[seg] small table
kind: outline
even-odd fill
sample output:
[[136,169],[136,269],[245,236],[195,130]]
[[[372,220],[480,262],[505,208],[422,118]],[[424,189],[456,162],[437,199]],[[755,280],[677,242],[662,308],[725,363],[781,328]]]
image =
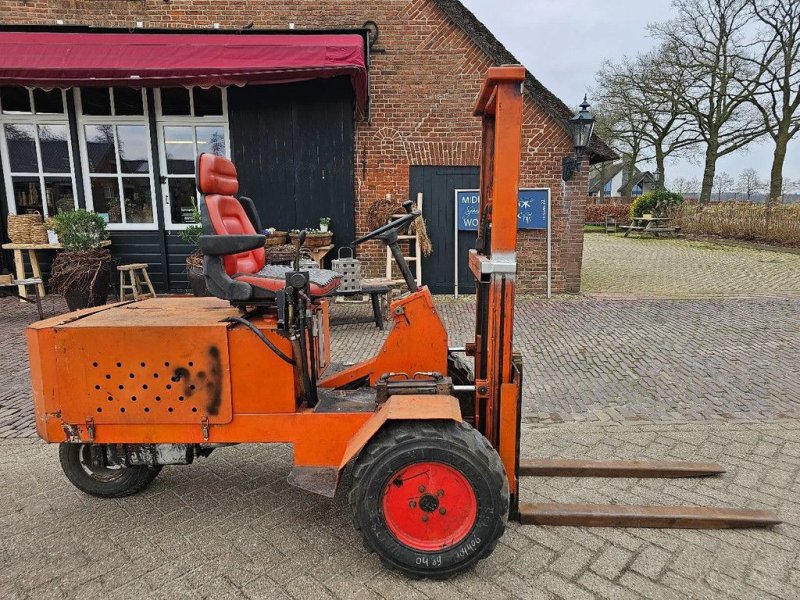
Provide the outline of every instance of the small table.
[[334,248],[333,244],[325,246],[312,248],[304,245],[303,249],[307,251],[310,255],[313,260],[320,266],[323,258]]
[[[0,296],[10,296],[19,298],[23,302],[35,303],[40,321],[44,318],[40,297],[38,290],[42,284],[42,280],[38,278],[29,278],[31,279],[15,280],[8,282],[0,282]],[[14,287],[25,290],[30,285],[33,289],[34,300],[13,291]]]
[[330,298],[341,297],[347,297],[359,295],[369,295],[371,302],[373,314],[372,318],[360,318],[337,321],[335,325],[356,324],[374,322],[378,329],[384,330],[384,320],[381,308],[380,297],[388,295],[391,291],[392,287],[387,283],[381,281],[374,283],[363,283],[361,290],[345,291],[336,290],[325,296]]
[[[36,253],[37,250],[60,250],[64,247],[60,244],[26,244],[8,243],[1,246],[3,250],[12,250],[14,254],[15,269],[16,273],[15,279],[19,281],[28,280],[23,257],[23,252],[27,251],[33,277],[39,280],[37,285],[38,295],[42,299],[46,295],[42,279],[40,267]],[[18,288],[20,300],[23,301],[27,299],[27,291],[25,286],[20,284]],[[101,247],[109,247],[111,243],[110,239],[99,242]]]
[[667,225],[673,219],[669,217],[634,217],[631,221],[631,225],[625,225],[620,227],[626,230],[623,237],[627,237],[633,231],[637,231],[641,235],[649,233],[656,237],[661,233],[675,233],[679,228]]

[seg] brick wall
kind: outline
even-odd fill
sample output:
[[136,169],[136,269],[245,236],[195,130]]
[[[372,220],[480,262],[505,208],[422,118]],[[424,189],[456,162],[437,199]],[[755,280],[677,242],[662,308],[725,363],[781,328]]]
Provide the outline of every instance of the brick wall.
[[[470,115],[473,103],[491,61],[438,7],[434,0],[284,0],[280,3],[251,0],[74,0],[70,1],[0,0],[0,23],[54,25],[58,18],[69,24],[135,28],[136,20],[151,28],[210,28],[216,21],[222,29],[240,27],[252,21],[256,28],[287,29],[292,22],[298,28],[356,28],[371,20],[378,24],[381,36],[375,47],[386,51],[373,53],[371,70],[372,122],[359,122],[356,141],[356,228],[359,235],[367,230],[365,211],[371,201],[390,193],[397,198],[408,197],[409,165],[478,165],[480,121]],[[553,260],[553,292],[558,293],[579,291],[588,168],[584,167],[565,187],[561,180],[561,158],[573,151],[568,134],[533,99],[525,98],[521,187],[550,187],[552,200]],[[546,289],[546,233],[542,231],[521,231],[519,240],[520,292],[541,293]],[[373,243],[360,253],[371,273],[379,274],[385,266],[384,248]]]

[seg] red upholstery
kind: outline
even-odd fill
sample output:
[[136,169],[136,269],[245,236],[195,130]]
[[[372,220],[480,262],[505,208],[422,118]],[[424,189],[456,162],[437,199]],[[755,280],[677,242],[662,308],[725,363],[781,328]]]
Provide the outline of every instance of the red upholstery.
[[[272,291],[277,291],[283,289],[286,284],[285,279],[268,278],[243,275],[236,278],[237,281],[242,281],[258,287]],[[324,296],[336,290],[340,284],[340,279],[332,279],[325,287],[313,282],[309,282],[309,295],[314,298]]]
[[[199,156],[197,168],[197,187],[205,197],[205,206],[212,229],[216,235],[252,235],[257,233],[241,203],[233,196],[238,190],[237,172],[232,162],[222,157],[204,153]],[[222,257],[224,269],[229,277],[256,287],[276,292],[286,288],[285,271],[289,267],[265,266],[265,252],[263,247],[233,255],[226,255]],[[338,275],[330,271],[311,269],[309,273],[311,278],[309,289],[311,296],[316,297],[323,296],[335,290],[341,281]]]
[[202,153],[198,159],[197,186],[201,194],[218,194],[226,196],[232,196],[237,193],[239,187],[236,168],[231,161],[223,157],[207,153]]
[[[215,194],[210,194],[205,197],[206,208],[213,228],[216,234],[223,235],[256,234],[253,226],[239,201],[231,196]],[[265,253],[263,248],[237,254],[224,256],[223,261],[225,270],[230,277],[240,273],[252,274],[257,272],[265,265]]]

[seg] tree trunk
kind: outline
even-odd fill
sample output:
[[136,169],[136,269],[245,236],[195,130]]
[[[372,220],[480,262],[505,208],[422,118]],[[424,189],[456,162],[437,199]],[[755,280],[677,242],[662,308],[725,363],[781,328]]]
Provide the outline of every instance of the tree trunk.
[[663,150],[660,144],[655,145],[655,151],[656,169],[658,174],[658,178],[655,182],[656,189],[664,189],[664,182],[666,182],[665,169],[665,158]]
[[782,199],[783,171],[788,142],[790,138],[788,130],[784,131],[784,128],[781,128],[775,141],[775,149],[773,155],[773,161],[770,174],[770,183],[768,203],[780,203]]
[[708,144],[705,155],[705,162],[701,192],[699,200],[700,203],[706,202],[710,202],[713,186],[717,156],[717,148],[715,144]]
[[635,172],[635,164],[632,162],[626,162],[623,168],[625,175],[625,183],[622,192],[622,196],[630,203],[632,192],[633,184],[633,180]]

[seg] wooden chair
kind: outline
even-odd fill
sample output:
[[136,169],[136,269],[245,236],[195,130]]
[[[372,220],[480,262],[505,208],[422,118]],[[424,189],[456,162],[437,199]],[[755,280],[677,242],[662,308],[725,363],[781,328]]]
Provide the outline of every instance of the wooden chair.
[[[128,295],[126,292],[130,291],[133,299],[137,300],[141,298],[155,298],[156,294],[148,274],[146,263],[133,263],[118,266],[119,276],[119,297],[120,301],[126,300]],[[128,274],[129,283],[125,283],[125,274]],[[147,286],[148,292],[142,292],[143,286]]]

